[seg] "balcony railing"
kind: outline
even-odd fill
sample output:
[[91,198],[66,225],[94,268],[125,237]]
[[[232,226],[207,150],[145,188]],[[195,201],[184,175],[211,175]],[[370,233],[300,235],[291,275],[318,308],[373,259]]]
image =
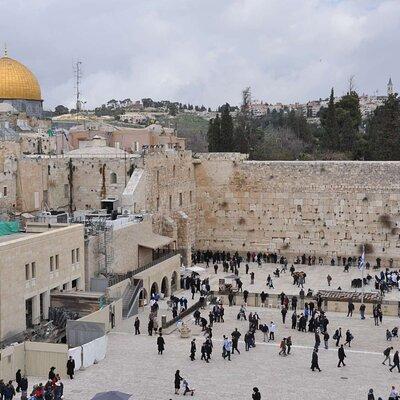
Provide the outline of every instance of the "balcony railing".
[[108,277],[108,285],[109,287],[114,285],[126,279],[131,278],[139,273],[140,273],[156,265],[173,257],[178,254],[181,254],[179,250],[173,250],[150,262],[134,270],[128,272],[124,274],[114,274]]

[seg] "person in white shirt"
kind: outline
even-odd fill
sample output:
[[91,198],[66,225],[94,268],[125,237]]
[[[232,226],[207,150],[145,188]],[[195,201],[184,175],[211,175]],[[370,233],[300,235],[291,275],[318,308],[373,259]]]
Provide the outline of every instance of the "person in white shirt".
[[274,340],[275,340],[274,333],[275,335],[276,327],[272,320],[269,327],[269,340],[267,341]]
[[389,395],[389,400],[398,400],[398,392],[393,385]]

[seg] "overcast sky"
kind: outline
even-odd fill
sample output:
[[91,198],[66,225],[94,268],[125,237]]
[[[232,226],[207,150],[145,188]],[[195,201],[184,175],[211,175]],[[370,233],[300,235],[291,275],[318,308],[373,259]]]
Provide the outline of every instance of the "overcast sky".
[[35,73],[40,82],[46,109],[59,104],[72,105],[74,97],[73,64],[78,58],[83,62],[82,96],[90,106],[99,105],[110,99],[151,97],[158,100],[167,99],[188,103],[215,106],[227,101],[236,105],[240,100],[241,90],[248,85],[252,88],[253,98],[270,102],[301,102],[328,96],[332,85],[339,95],[346,90],[348,78],[354,74],[358,93],[386,93],[386,85],[390,75],[396,88],[400,88],[400,0],[342,0],[82,0],[0,0],[0,42],[7,42],[10,56],[24,63]]

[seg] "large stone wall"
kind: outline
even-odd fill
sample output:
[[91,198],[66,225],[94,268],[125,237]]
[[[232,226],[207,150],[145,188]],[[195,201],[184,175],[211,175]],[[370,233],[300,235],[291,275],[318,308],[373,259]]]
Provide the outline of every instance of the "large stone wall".
[[176,239],[178,248],[184,251],[184,262],[187,263],[190,258],[191,249],[195,241],[195,223],[197,207],[196,206],[196,187],[192,154],[190,151],[183,151],[171,152],[161,151],[148,154],[144,159],[144,167],[146,175],[146,207],[148,211],[153,214],[153,225],[154,231],[159,233]]
[[366,257],[374,261],[378,256],[384,260],[400,258],[400,238],[398,226],[400,211],[400,162],[252,162],[244,160],[244,156],[232,154],[199,155],[201,163],[197,164],[195,170],[198,215],[196,234],[196,247],[202,249],[216,249],[234,251],[270,251],[285,255],[294,256],[304,254],[322,256],[327,263],[332,257],[360,255],[360,244],[369,244],[374,251]]

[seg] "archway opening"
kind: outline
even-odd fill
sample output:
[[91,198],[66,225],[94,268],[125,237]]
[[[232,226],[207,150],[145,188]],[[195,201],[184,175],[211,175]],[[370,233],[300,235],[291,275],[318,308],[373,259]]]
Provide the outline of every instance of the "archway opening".
[[147,296],[147,292],[145,288],[142,288],[139,293],[139,307],[145,307],[143,306],[147,305],[148,300]]
[[171,294],[178,290],[178,275],[176,271],[174,271],[171,278]]
[[159,292],[158,284],[155,282],[154,282],[151,287],[150,293],[151,291],[151,296],[155,294],[158,294]]
[[162,279],[161,286],[161,292],[164,296],[164,298],[168,297],[169,296],[168,279],[169,278],[165,277]]

